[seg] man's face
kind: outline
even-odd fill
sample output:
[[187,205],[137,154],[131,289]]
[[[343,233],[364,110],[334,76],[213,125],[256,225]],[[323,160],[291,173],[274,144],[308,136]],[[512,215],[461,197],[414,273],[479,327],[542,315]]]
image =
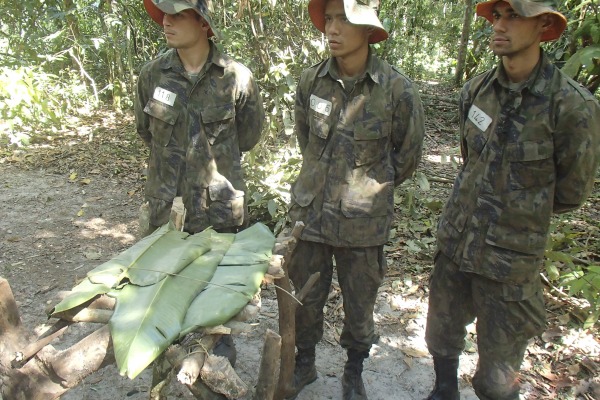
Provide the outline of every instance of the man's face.
[[353,55],[364,46],[368,46],[369,32],[368,26],[354,25],[347,20],[344,9],[343,0],[329,0],[326,5],[325,10],[325,33],[329,44],[330,52],[333,57],[338,57],[342,58]]
[[509,3],[502,1],[495,5],[493,13],[494,20],[493,25],[493,34],[490,46],[495,55],[502,56],[513,56],[521,54],[528,54],[528,51],[535,49],[536,51],[531,53],[538,55],[537,50],[539,46],[541,35],[544,30],[544,22],[547,21],[547,16],[530,17],[530,18],[520,16],[514,11]]
[[163,28],[168,47],[179,49],[184,49],[192,47],[197,44],[202,37],[207,35],[208,25],[205,20],[198,15],[193,9],[188,9],[176,14],[165,14],[163,18]]

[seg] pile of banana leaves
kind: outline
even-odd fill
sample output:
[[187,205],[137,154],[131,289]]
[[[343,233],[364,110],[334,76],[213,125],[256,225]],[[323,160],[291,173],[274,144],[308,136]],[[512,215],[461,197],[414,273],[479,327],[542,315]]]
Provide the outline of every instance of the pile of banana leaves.
[[89,272],[86,278],[72,290],[71,294],[54,307],[53,315],[78,306],[98,295],[105,294],[116,298],[116,306],[109,323],[117,365],[120,373],[133,379],[141,372],[172,343],[186,334],[199,328],[216,326],[227,322],[241,311],[258,291],[270,260],[275,239],[269,228],[262,224],[258,223],[236,234],[218,233],[211,229],[192,235],[175,230],[171,224],[165,225],[117,256]]

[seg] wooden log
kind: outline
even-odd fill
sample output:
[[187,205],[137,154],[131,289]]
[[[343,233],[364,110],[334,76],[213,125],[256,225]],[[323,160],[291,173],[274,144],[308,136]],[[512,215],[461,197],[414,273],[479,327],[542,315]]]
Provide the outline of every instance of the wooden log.
[[253,398],[253,400],[272,400],[278,385],[281,356],[281,346],[282,340],[280,335],[269,329],[267,329],[264,342],[258,380]]
[[6,279],[0,277],[0,337],[10,332],[15,332],[21,328],[21,320],[17,304],[14,298],[11,287]]
[[30,344],[22,351],[16,352],[15,356],[11,363],[11,368],[21,368],[43,348],[53,341],[56,338],[62,335],[70,325],[68,321],[59,320],[45,332],[40,337],[36,342]]
[[66,311],[54,314],[53,317],[72,322],[83,322],[98,323],[107,324],[112,316],[114,312],[112,310],[98,309],[92,309],[86,308],[80,309],[78,307]]
[[18,307],[11,288],[7,280],[0,276],[0,375],[5,375],[11,368],[11,363],[16,352],[26,346],[29,340],[29,336],[22,327],[21,319]]
[[296,299],[292,299],[292,290],[287,267],[287,260],[291,257],[304,226],[303,222],[297,222],[293,228],[289,238],[284,237],[279,246],[276,244],[274,252],[285,255],[282,265],[286,277],[276,280],[276,292],[278,304],[279,320],[279,333],[281,336],[281,358],[278,384],[274,398],[278,400],[283,400],[292,389],[293,381],[293,375],[295,363],[295,319]]
[[248,390],[247,386],[234,370],[229,361],[226,357],[218,356],[210,353],[206,358],[201,370],[200,374],[202,382],[214,392],[222,394],[229,399],[237,399],[244,396]]
[[2,394],[3,398],[13,400],[39,400],[56,399],[70,389],[78,384],[87,376],[105,366],[111,364],[115,361],[110,338],[110,331],[108,326],[104,326],[68,349],[58,353],[52,346],[46,346],[22,368],[12,370],[5,379]]
[[208,335],[201,338],[196,346],[193,347],[191,353],[183,360],[181,368],[177,375],[177,379],[179,382],[188,386],[194,384],[199,376],[207,354],[214,346],[222,335]]

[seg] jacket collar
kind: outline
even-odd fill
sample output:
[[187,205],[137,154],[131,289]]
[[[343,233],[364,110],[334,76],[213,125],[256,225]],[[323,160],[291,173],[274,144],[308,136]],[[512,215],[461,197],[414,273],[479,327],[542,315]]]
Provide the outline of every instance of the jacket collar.
[[[543,50],[541,50],[541,55],[540,59],[530,75],[520,86],[519,84],[520,91],[526,89],[535,96],[541,97],[545,91],[546,87],[549,85],[553,75],[554,67]],[[501,86],[505,88],[510,88],[510,84],[503,65],[501,61],[493,74],[492,82],[496,82]]]
[[[165,70],[170,69],[177,72],[184,73],[185,71],[183,65],[176,49],[170,49],[161,60],[160,67]],[[204,68],[208,69],[213,64],[224,69],[228,63],[224,55],[217,47],[212,41],[209,41],[210,48],[206,63]]]
[[[370,77],[372,81],[379,84],[383,84],[383,78],[381,70],[381,62],[378,57],[374,55],[369,47],[369,52],[367,58],[367,63],[365,71],[358,79],[361,79],[366,76]],[[326,62],[321,70],[318,75],[319,77],[323,77],[328,74],[332,79],[336,80],[340,79],[338,70],[337,65],[334,60],[334,57],[330,57]]]

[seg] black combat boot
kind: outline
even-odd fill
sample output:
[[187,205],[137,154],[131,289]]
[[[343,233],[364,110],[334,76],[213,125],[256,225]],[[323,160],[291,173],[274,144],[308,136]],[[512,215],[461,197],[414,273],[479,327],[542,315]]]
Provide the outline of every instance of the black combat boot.
[[315,364],[315,347],[311,347],[304,349],[298,348],[295,360],[294,379],[292,391],[288,393],[286,399],[290,400],[295,399],[302,389],[307,385],[313,382],[317,379],[317,372]]
[[362,378],[363,364],[364,359],[369,356],[369,351],[359,351],[351,349],[347,350],[348,359],[345,365],[342,381],[343,395],[343,400],[367,400],[367,396]]
[[459,400],[460,396],[458,388],[458,380],[457,375],[459,362],[458,358],[450,358],[434,357],[434,368],[436,376],[435,385],[432,391],[426,399],[427,400]]

